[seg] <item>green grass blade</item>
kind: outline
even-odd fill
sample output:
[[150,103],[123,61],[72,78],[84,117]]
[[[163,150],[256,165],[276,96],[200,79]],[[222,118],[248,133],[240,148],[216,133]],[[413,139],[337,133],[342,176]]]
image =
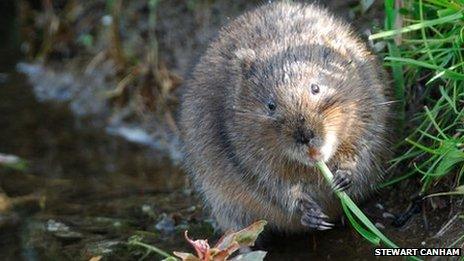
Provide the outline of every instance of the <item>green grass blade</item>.
[[462,18],[463,17],[463,13],[459,12],[440,18],[425,21],[398,29],[377,33],[369,36],[369,40],[373,40],[383,38],[389,38],[396,35],[405,33],[413,31],[432,26],[439,24],[449,23],[457,20]]
[[[335,194],[340,198],[342,206],[345,205],[344,210],[350,221],[351,221],[350,217],[353,218],[352,214],[358,218],[358,219],[367,229],[362,228],[361,230],[357,230],[362,226],[357,222],[351,223],[360,234],[364,237],[370,242],[377,243],[376,236],[383,243],[387,246],[393,248],[399,248],[396,244],[384,235],[369,219],[357,206],[347,194],[343,192],[336,191]],[[332,173],[324,162],[320,161],[316,163],[316,166],[320,171],[329,184],[332,184],[333,177]],[[415,260],[422,260],[416,257],[410,257],[410,259]]]
[[415,59],[410,58],[390,57],[386,57],[385,60],[390,61],[395,61],[400,62],[404,64],[412,65],[422,67],[433,70],[437,71],[442,72],[447,76],[456,80],[464,80],[464,74],[459,73],[437,66],[424,62],[415,60]]

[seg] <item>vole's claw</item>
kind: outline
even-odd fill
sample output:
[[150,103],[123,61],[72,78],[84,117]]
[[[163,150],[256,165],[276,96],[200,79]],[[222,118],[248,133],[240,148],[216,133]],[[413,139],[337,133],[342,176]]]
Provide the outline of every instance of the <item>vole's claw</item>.
[[350,188],[352,183],[351,176],[351,171],[347,170],[346,170],[341,169],[337,170],[334,176],[332,188],[334,191],[338,191],[343,192],[341,191],[346,191]]
[[323,220],[321,217],[316,216],[304,215],[301,220],[301,222],[303,225],[315,230],[325,230],[332,229],[334,226],[334,224]]
[[333,228],[334,224],[326,221],[328,217],[325,213],[323,213],[322,209],[310,196],[306,195],[300,202],[299,207],[302,213],[301,222],[302,225],[306,226],[311,229],[318,230],[327,230]]

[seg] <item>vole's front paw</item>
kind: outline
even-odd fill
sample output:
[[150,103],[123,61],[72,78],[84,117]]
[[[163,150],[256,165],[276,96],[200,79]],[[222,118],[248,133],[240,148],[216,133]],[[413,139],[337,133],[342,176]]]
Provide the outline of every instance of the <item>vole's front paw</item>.
[[352,181],[352,174],[350,170],[342,169],[338,169],[335,173],[333,181],[332,189],[335,191],[346,191],[351,187]]
[[299,203],[299,207],[302,213],[301,222],[303,225],[315,230],[327,230],[333,228],[334,224],[333,224],[325,220],[329,217],[323,213],[322,209],[309,195],[305,195],[303,199]]

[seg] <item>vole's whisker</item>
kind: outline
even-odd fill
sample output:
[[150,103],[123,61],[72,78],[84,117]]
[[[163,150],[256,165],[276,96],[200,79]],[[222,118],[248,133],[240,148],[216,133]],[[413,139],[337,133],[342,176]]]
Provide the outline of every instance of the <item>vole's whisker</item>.
[[393,101],[388,101],[380,103],[375,104],[377,105],[386,105],[398,103],[401,101],[397,100],[391,100]]

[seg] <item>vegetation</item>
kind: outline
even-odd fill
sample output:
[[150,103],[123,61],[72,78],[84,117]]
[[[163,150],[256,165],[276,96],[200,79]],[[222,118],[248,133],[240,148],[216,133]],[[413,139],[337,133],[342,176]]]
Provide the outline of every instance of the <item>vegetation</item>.
[[[379,245],[381,242],[392,248],[398,248],[398,246],[380,232],[375,226],[362,212],[356,205],[346,192],[340,192],[336,191],[335,194],[340,198],[341,204],[346,215],[348,219],[355,229],[365,238],[370,242],[375,245]],[[321,161],[316,163],[317,167],[320,171],[329,184],[332,184],[333,177],[332,173],[325,163]],[[356,217],[369,229],[367,230],[360,224],[358,222],[355,218]]]
[[[178,257],[183,261],[226,261],[224,260],[236,261],[240,260],[245,261],[262,261],[267,253],[263,251],[250,251],[250,252],[238,255],[230,259],[229,257],[241,248],[253,246],[258,237],[263,230],[267,222],[263,220],[260,220],[241,230],[236,232],[228,232],[218,240],[214,247],[211,248],[207,240],[193,240],[188,237],[187,231],[185,231],[185,238],[196,251],[196,255],[190,253],[178,252],[174,252],[174,255]],[[153,246],[142,242],[142,238],[135,236],[129,239],[129,246],[141,247],[146,249],[146,255],[140,259],[142,259],[153,252],[165,258],[164,261],[175,261],[179,259]]]
[[405,171],[382,185],[383,187],[391,185],[413,176],[418,176],[422,182],[422,193],[428,193],[434,185],[440,184],[442,181],[451,182],[450,187],[455,189],[463,182],[464,140],[463,132],[464,114],[463,102],[464,94],[464,60],[463,56],[464,30],[463,12],[464,8],[464,1],[424,0],[409,0],[401,1],[385,0],[385,7],[386,17],[384,26],[387,30],[370,36],[370,40],[377,40],[386,41],[388,50],[385,54],[385,64],[391,68],[395,92],[395,98],[398,102],[399,123],[406,128],[398,128],[398,134],[408,136],[396,146],[402,151],[392,162],[392,166],[402,166]]
[[[167,69],[163,60],[159,59],[159,46],[156,33],[160,0],[135,1],[131,2],[119,0],[97,0],[82,2],[74,0],[69,1],[43,0],[40,6],[36,7],[27,0],[21,0],[20,4],[21,12],[20,22],[23,28],[24,52],[29,59],[47,64],[52,64],[57,61],[72,64],[72,60],[80,61],[78,67],[86,73],[99,68],[106,62],[112,62],[114,69],[114,77],[117,83],[113,89],[107,91],[105,97],[116,107],[123,107],[129,104],[134,105],[142,112],[152,112],[163,113],[178,102],[171,94],[180,83],[180,77]],[[146,10],[140,11],[141,4],[146,5]]]

